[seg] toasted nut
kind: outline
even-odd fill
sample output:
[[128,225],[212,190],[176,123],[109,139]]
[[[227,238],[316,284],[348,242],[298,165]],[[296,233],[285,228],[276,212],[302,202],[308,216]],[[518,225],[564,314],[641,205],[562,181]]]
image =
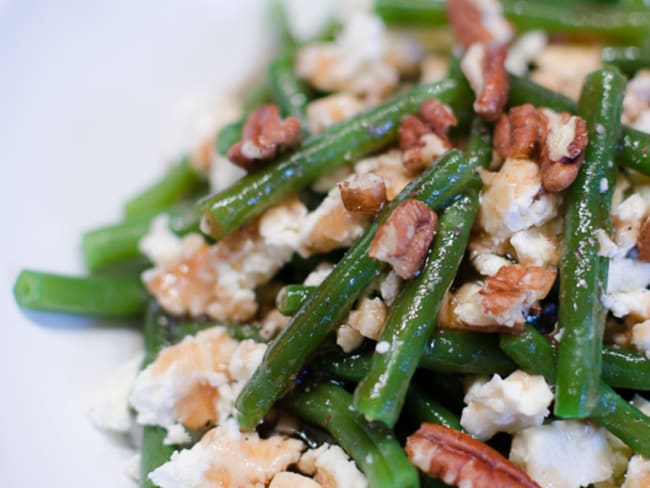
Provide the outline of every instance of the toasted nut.
[[446,7],[447,16],[456,37],[464,47],[468,47],[472,44],[479,42],[492,42],[507,43],[512,36],[512,29],[501,13],[501,8],[497,2],[489,1],[457,0],[448,0]]
[[386,192],[386,186],[383,178],[373,173],[365,173],[367,174],[356,175],[338,184],[341,197],[344,206],[348,211],[373,216],[382,208],[387,199]]
[[456,126],[458,122],[450,107],[436,99],[427,99],[420,105],[419,113],[421,118],[431,129],[435,133],[439,135],[443,135],[447,133],[450,126]]
[[494,145],[497,152],[502,158],[530,159],[535,151],[538,143],[539,123],[537,110],[532,104],[525,104],[511,108],[508,114],[502,114],[499,118],[494,130]]
[[421,136],[431,133],[431,129],[418,117],[411,115],[407,115],[402,120],[398,132],[400,148],[404,151],[419,146]]
[[417,275],[423,263],[437,227],[437,215],[425,204],[416,200],[406,200],[394,209],[391,214],[378,230],[370,246],[369,254],[372,258],[389,263],[398,276],[404,279],[410,279]]
[[547,109],[538,110],[540,125],[540,139],[541,143],[540,164],[542,183],[546,191],[553,192],[558,192],[567,188],[573,183],[584,160],[584,151],[588,142],[588,134],[585,121],[580,117],[565,113],[557,113]]
[[273,160],[281,150],[297,146],[301,142],[300,123],[296,117],[288,117],[282,121],[278,105],[261,105],[251,113],[243,129],[242,140],[234,144],[228,151],[228,158],[235,164],[249,171],[256,169],[261,162]]
[[440,479],[447,484],[461,487],[484,488],[541,488],[527,475],[495,450],[465,434],[446,427],[429,423],[423,423],[418,431],[408,437],[405,449],[409,458],[414,465],[431,476]]
[[486,280],[484,289],[480,291],[482,298],[482,303],[486,312],[493,315],[499,315],[520,305],[530,305],[547,296],[555,280],[556,271],[540,267],[530,267],[514,264],[501,267],[495,275]]
[[509,86],[508,77],[504,64],[508,48],[504,45],[475,43],[471,45],[464,55],[461,61],[461,68],[474,92],[476,97],[473,107],[475,112],[484,119],[490,121],[496,121],[503,111],[507,98]]
[[641,227],[639,235],[637,242],[638,255],[638,259],[645,262],[650,262],[650,217],[644,221]]

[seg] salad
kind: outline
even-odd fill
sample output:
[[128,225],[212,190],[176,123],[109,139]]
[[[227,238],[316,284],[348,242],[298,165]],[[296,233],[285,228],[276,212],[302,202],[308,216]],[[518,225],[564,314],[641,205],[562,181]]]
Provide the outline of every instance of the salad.
[[142,317],[145,351],[122,368],[105,400],[94,407],[91,418],[103,429],[135,433],[139,484],[144,487],[407,487],[424,486],[495,487],[639,487],[650,486],[650,259],[650,68],[647,52],[650,12],[644,5],[543,5],[530,1],[456,0],[376,0],[370,10],[358,9],[327,24],[315,38],[296,40],[281,4],[273,4],[279,45],[262,81],[233,101],[237,113],[150,187],[126,202],[124,221],[84,233],[82,246],[89,276],[72,277],[25,270],[16,278],[15,300],[25,308],[113,318]]

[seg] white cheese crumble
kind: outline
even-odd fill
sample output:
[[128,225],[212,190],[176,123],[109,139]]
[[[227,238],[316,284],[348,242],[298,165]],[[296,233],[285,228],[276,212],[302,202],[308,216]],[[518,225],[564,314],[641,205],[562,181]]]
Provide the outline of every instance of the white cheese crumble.
[[607,439],[607,431],[585,422],[569,420],[565,421],[554,421],[546,425],[528,428],[516,433],[513,439],[509,459],[529,474],[531,478],[544,487],[563,488],[578,488],[610,478],[612,474],[611,449]]
[[642,322],[637,323],[632,326],[632,333],[631,344],[639,351],[645,353],[646,357],[650,358],[650,320],[646,320]]
[[268,488],[321,488],[322,485],[310,478],[294,472],[283,471],[275,475]]
[[335,94],[320,98],[309,103],[306,108],[306,112],[310,131],[312,133],[318,133],[333,124],[349,118],[363,110],[366,106],[357,97],[351,94],[341,93]]
[[518,263],[528,266],[555,267],[559,265],[560,255],[560,246],[557,238],[544,232],[539,228],[536,227],[516,232],[510,237],[509,241],[515,251],[516,256]]
[[175,262],[181,258],[183,249],[182,243],[182,239],[175,235],[169,228],[169,218],[165,213],[157,216],[152,220],[149,230],[138,242],[138,250],[143,254],[156,266],[166,266]]
[[549,413],[548,407],[553,399],[553,393],[542,376],[533,375],[517,370],[503,380],[497,373],[488,382],[486,378],[479,378],[472,383],[467,392],[464,400],[467,405],[462,411],[461,424],[470,434],[482,440],[487,440],[498,432],[514,433],[526,427],[540,425]]
[[505,62],[505,66],[508,71],[519,76],[525,76],[528,72],[531,61],[543,50],[546,45],[548,40],[546,34],[542,31],[537,30],[525,33],[517,38],[508,49],[508,53]]
[[647,458],[639,454],[636,454],[630,459],[626,473],[624,482],[620,488],[646,488],[650,486],[650,459]]
[[298,469],[302,472],[314,476],[315,481],[320,483],[327,488],[368,488],[368,483],[365,477],[359,470],[356,465],[339,446],[325,443],[316,449],[307,450],[302,456],[298,464]]

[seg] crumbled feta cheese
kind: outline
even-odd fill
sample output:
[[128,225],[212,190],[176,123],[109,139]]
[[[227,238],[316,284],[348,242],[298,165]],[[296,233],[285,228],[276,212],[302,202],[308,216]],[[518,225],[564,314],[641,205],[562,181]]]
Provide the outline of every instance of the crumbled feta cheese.
[[130,432],[132,421],[129,409],[129,397],[140,368],[144,356],[140,353],[119,368],[106,386],[98,393],[93,401],[89,410],[90,419],[97,428],[114,433],[126,434]]
[[540,225],[549,221],[557,215],[560,198],[558,194],[541,192],[542,185],[539,167],[536,163],[526,160],[507,159],[499,171],[495,173],[484,170],[480,172],[484,184],[480,199],[480,207],[478,222],[485,231],[496,239],[504,239],[516,232]]
[[650,320],[647,320],[633,325],[632,329],[632,333],[631,344],[639,351],[643,352],[650,360]]
[[650,264],[632,259],[623,258],[621,259],[611,259],[609,262],[609,268],[607,290],[607,294],[623,292],[628,292],[640,289],[644,289],[650,285]]
[[355,172],[360,175],[372,173],[384,179],[386,185],[387,199],[391,200],[413,179],[413,175],[409,174],[402,163],[401,151],[396,148],[385,153],[358,161],[354,167]]
[[515,251],[517,260],[521,265],[530,266],[555,267],[559,265],[560,255],[560,246],[558,240],[553,236],[547,234],[538,228],[533,228],[525,230],[519,231],[511,236],[509,241]]
[[638,239],[641,226],[646,216],[650,210],[650,206],[640,194],[635,193],[616,206],[612,212],[612,217],[614,229],[614,240],[619,248],[622,255],[626,254],[635,246]]
[[510,72],[522,76],[526,75],[528,72],[529,65],[534,58],[543,50],[547,43],[547,37],[544,31],[530,31],[518,37],[509,48],[505,63],[506,69]]
[[555,421],[542,426],[528,428],[516,433],[513,439],[509,459],[524,470],[538,483],[543,487],[564,488],[578,488],[610,478],[612,474],[611,449],[607,441],[607,434],[605,430],[585,422],[570,420],[566,421]]
[[627,124],[638,130],[650,133],[650,70],[641,70],[636,73],[635,77],[628,82],[625,96],[623,104],[623,110],[622,121]]
[[210,188],[212,192],[219,192],[227,188],[244,176],[247,172],[241,167],[232,163],[227,157],[218,154],[214,156],[210,171],[209,178]]
[[140,480],[140,476],[141,456],[139,452],[130,457],[126,465],[125,470],[128,477],[135,482],[139,484]]
[[138,250],[143,254],[156,266],[166,266],[176,262],[182,257],[182,239],[175,235],[169,228],[169,217],[165,214],[161,214],[154,218],[147,233],[138,241]]
[[469,388],[465,396],[464,400],[467,405],[462,411],[461,424],[470,434],[482,440],[487,440],[498,432],[514,433],[526,427],[541,425],[544,419],[549,413],[548,407],[553,399],[553,393],[542,376],[531,375],[519,370],[503,379],[496,373],[489,382],[484,378],[477,379]]
[[627,292],[609,293],[603,295],[601,300],[604,306],[611,311],[614,316],[620,318],[625,317],[629,315],[639,320],[646,320],[650,319],[650,290],[642,289],[638,289]]
[[356,465],[339,446],[325,443],[318,448],[306,451],[302,456],[298,464],[298,469],[305,474],[313,475],[315,480],[328,488],[368,488],[368,483],[364,476],[359,470]]
[[346,353],[351,352],[359,347],[362,343],[364,338],[359,331],[346,324],[342,324],[337,329],[336,344]]
[[276,474],[268,488],[320,488],[323,486],[312,479],[297,473],[285,471]]
[[306,286],[319,286],[331,272],[334,268],[332,264],[328,263],[320,263],[315,270],[310,273],[305,279],[303,284]]
[[377,297],[372,298],[362,297],[355,309],[351,310],[344,322],[344,323],[360,332],[365,337],[375,340],[379,338],[387,316],[387,309],[381,298]]
[[191,442],[191,437],[185,428],[180,424],[174,424],[167,427],[167,434],[163,442],[164,445],[182,445]]
[[261,440],[256,433],[240,433],[235,421],[230,419],[225,424],[212,429],[192,448],[174,452],[170,460],[153,471],[148,478],[161,488],[199,488],[209,486],[224,486],[260,488],[266,487],[275,474],[284,471],[288,466],[297,462],[304,447],[302,441],[275,435]]
[[307,215],[307,208],[296,198],[287,201],[283,204],[271,208],[264,213],[259,222],[259,233],[266,243],[273,246],[287,247],[295,250],[299,249],[301,228]]
[[646,415],[650,417],[650,400],[646,399],[640,395],[636,394],[631,402],[631,404],[637,408]]
[[402,279],[392,270],[380,281],[379,288],[380,294],[384,303],[389,307],[393,304],[399,293],[401,287]]
[[630,459],[625,477],[625,480],[621,488],[646,488],[650,486],[650,459],[647,458],[639,454],[636,454]]
[[350,176],[353,173],[352,166],[345,165],[337,168],[332,171],[325,174],[320,177],[311,185],[311,189],[318,193],[326,194],[338,183]]
[[433,54],[427,54],[423,59],[420,65],[420,70],[421,74],[420,79],[420,84],[426,84],[436,82],[442,80],[448,74],[448,65],[449,65],[447,57],[435,53]]
[[333,124],[349,118],[362,111],[365,107],[363,103],[355,96],[347,93],[339,93],[320,98],[309,103],[306,108],[309,127],[311,133],[318,133]]

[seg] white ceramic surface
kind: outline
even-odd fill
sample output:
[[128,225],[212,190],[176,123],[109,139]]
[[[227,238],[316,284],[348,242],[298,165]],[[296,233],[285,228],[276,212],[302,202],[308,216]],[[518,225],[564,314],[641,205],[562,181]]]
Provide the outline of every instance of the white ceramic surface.
[[133,487],[124,472],[130,450],[109,440],[89,423],[86,410],[94,392],[109,379],[116,368],[141,348],[140,335],[126,324],[103,324],[90,320],[21,311],[14,303],[10,290],[19,270],[24,267],[67,273],[83,272],[78,243],[83,230],[120,219],[121,203],[162,172],[164,167],[195,141],[196,123],[213,110],[226,88],[245,78],[267,56],[268,31],[261,6],[265,0],[137,0],[0,0],[0,251],[0,487]]

